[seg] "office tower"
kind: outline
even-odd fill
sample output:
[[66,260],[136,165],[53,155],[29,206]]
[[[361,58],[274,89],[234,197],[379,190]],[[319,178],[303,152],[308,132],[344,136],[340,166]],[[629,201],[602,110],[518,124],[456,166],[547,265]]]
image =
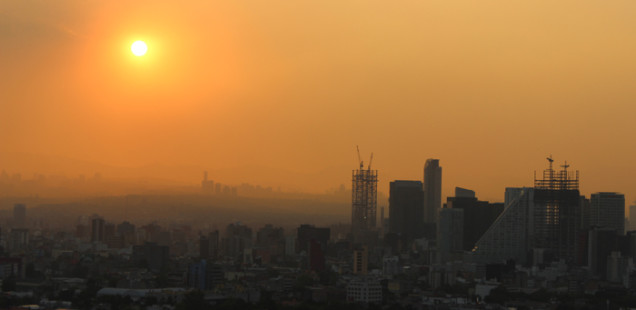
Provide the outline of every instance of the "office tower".
[[353,255],[353,274],[366,275],[368,271],[368,249],[367,245],[362,247],[354,250]]
[[619,234],[624,234],[625,226],[624,228],[625,218],[625,198],[623,194],[611,192],[600,192],[598,193],[592,193],[590,201],[590,225],[605,228],[615,229]]
[[91,223],[91,241],[94,242],[103,242],[104,240],[105,228],[105,223],[104,219],[98,216],[96,216],[92,218]]
[[501,213],[504,207],[504,203],[490,203],[487,201],[480,201],[475,196],[475,192],[471,190],[455,187],[455,197],[447,197],[446,208],[463,210],[464,216],[464,220],[462,224],[463,228],[463,238],[462,242],[464,251],[469,251],[473,249],[476,243]]
[[576,250],[579,239],[577,233],[581,224],[579,185],[578,170],[574,173],[566,170],[570,165],[564,164],[562,170],[556,171],[552,169],[552,158],[548,158],[550,167],[544,171],[542,179],[535,179],[535,188],[507,188],[505,206],[504,211],[478,241],[473,252],[473,258],[477,261],[487,263],[495,263],[510,259],[520,263],[526,263],[532,251],[541,252],[548,262],[562,259],[569,263],[574,263],[576,259]]
[[[438,256],[439,262],[445,262],[451,260],[462,260],[461,254],[463,250],[463,240],[464,210],[457,208],[443,208],[439,210],[437,230],[437,238]],[[466,219],[470,221],[473,219]]]
[[369,232],[373,230],[376,226],[377,196],[377,190],[378,174],[377,170],[371,170],[371,161],[365,170],[362,160],[360,160],[360,169],[352,171],[352,211],[351,224],[352,234],[354,242],[361,242],[365,240]]
[[26,205],[24,204],[16,204],[15,203],[13,212],[14,226],[16,228],[25,228],[26,224]]
[[442,169],[439,165],[439,159],[428,159],[425,164],[424,171],[424,222],[430,224],[437,224],[437,215],[438,211],[441,207],[441,195],[442,173]]
[[420,238],[423,234],[424,223],[423,219],[424,207],[424,193],[421,181],[409,181],[397,180],[390,183],[389,210],[389,232],[401,235],[407,239],[405,240],[411,241],[416,238]]

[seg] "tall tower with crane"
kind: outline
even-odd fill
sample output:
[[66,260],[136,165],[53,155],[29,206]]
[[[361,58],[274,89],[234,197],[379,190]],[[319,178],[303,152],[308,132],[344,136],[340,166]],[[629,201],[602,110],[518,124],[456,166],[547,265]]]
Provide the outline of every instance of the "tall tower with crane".
[[373,152],[371,154],[368,166],[365,168],[361,158],[359,149],[357,146],[357,152],[359,163],[359,169],[352,171],[352,214],[351,223],[354,242],[359,242],[371,231],[375,229],[376,225],[377,199],[377,190],[378,174],[377,170],[372,170],[371,166],[373,158]]

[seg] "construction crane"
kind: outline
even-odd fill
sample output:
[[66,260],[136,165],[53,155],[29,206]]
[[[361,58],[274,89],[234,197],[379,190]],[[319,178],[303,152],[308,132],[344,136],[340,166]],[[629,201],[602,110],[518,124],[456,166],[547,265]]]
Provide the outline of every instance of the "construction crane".
[[357,147],[357,153],[359,161],[360,166],[360,170],[364,169],[363,168],[363,162],[360,155],[359,147],[357,144],[356,149]]
[[373,153],[371,153],[368,167],[369,172],[371,170],[371,166],[373,158]]

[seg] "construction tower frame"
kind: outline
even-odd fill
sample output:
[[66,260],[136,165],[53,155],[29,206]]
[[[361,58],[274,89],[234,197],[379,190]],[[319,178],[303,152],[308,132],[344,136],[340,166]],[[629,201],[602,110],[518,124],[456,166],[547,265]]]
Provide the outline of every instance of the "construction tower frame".
[[352,231],[354,238],[363,234],[376,227],[377,201],[378,170],[371,170],[371,162],[373,158],[373,154],[371,154],[371,159],[366,170],[360,159],[360,168],[352,171],[352,215],[351,219]]

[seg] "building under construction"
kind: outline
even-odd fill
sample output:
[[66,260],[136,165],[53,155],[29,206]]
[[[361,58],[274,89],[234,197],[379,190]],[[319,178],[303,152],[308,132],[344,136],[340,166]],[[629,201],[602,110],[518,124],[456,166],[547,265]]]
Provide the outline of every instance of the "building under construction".
[[536,264],[564,259],[568,263],[576,262],[577,237],[581,215],[578,171],[569,171],[567,163],[561,166],[562,170],[556,172],[553,168],[553,159],[549,157],[549,168],[544,170],[542,178],[537,179],[535,172],[534,187],[514,188],[506,188],[506,198],[504,211],[478,241],[472,252],[475,261],[485,263],[497,263],[511,259],[523,264]]
[[359,242],[365,240],[369,234],[376,226],[377,194],[377,190],[378,174],[377,170],[371,170],[371,166],[373,155],[372,153],[368,167],[365,169],[363,162],[360,157],[359,149],[358,152],[358,157],[360,165],[359,169],[352,171],[352,216],[351,220],[352,234],[355,242]]
[[564,259],[569,262],[573,262],[576,254],[577,233],[580,228],[580,219],[581,215],[579,185],[579,171],[568,171],[569,166],[566,161],[559,171],[553,170],[553,159],[548,156],[549,165],[548,169],[544,170],[542,178],[538,180],[535,172],[534,191],[534,201],[535,205],[533,217],[534,223],[533,236],[530,237],[534,249],[545,249],[547,258],[558,259]]

